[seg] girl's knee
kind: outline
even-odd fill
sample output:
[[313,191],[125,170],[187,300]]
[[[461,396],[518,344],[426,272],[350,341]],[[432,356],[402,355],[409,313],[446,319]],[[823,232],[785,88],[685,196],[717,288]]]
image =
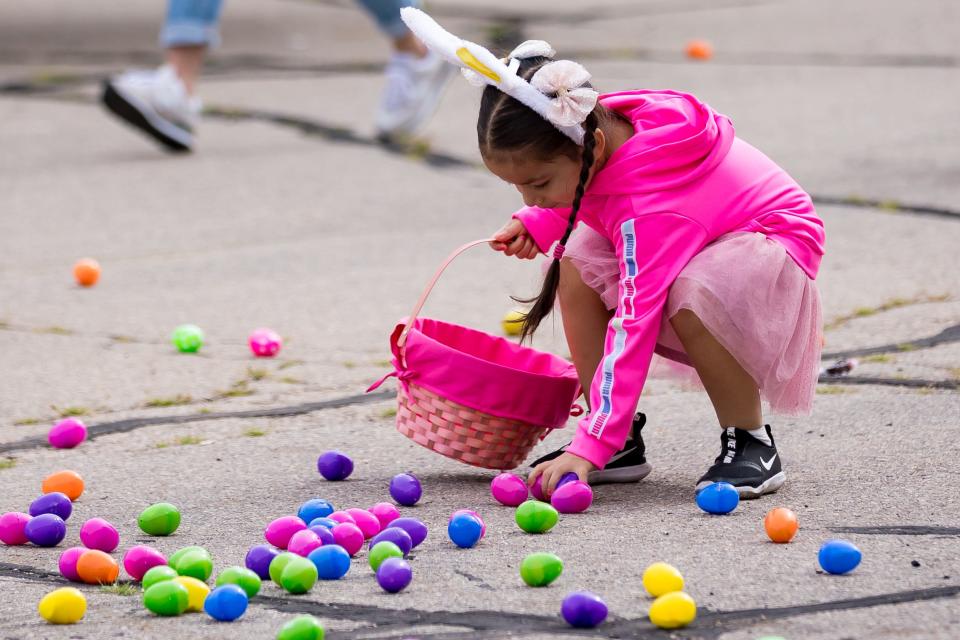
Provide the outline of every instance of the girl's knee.
[[669,319],[674,330],[681,339],[681,341],[687,338],[699,335],[706,330],[703,324],[694,312],[689,309],[681,309]]

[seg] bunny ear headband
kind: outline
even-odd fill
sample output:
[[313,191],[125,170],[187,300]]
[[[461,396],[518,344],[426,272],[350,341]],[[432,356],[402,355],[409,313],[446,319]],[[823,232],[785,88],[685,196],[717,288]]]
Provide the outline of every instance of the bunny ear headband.
[[461,68],[463,75],[475,86],[492,85],[532,109],[580,146],[585,133],[582,124],[595,107],[599,94],[592,88],[585,86],[591,76],[584,67],[574,61],[564,60],[550,62],[541,67],[528,82],[517,75],[520,60],[536,56],[553,57],[555,51],[544,41],[528,40],[514,49],[505,61],[500,60],[484,47],[462,39],[446,31],[427,14],[415,8],[407,7],[401,9],[401,18],[411,30],[425,45],[447,61]]

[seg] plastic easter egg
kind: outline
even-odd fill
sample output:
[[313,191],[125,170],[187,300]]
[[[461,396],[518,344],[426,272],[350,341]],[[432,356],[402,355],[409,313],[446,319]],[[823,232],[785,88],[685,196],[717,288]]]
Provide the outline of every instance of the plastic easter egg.
[[210,592],[209,586],[204,582],[188,576],[179,576],[172,581],[179,583],[187,589],[188,593],[188,603],[187,612],[198,612],[203,610],[204,601],[208,596]]
[[397,503],[404,506],[413,506],[422,498],[422,486],[419,480],[411,473],[402,473],[393,477],[390,482],[389,489],[390,494]]
[[314,532],[308,529],[304,529],[295,533],[290,539],[287,545],[287,550],[300,556],[305,557],[312,551],[323,544],[318,535]]
[[558,521],[558,513],[556,509],[550,505],[536,500],[528,500],[516,510],[515,518],[516,522],[521,529],[528,533],[543,533],[550,530]]
[[827,540],[821,547],[818,554],[818,561],[823,570],[831,574],[840,575],[848,573],[858,566],[862,558],[862,552],[853,544],[844,540]]
[[393,504],[386,502],[381,502],[368,509],[378,520],[381,526],[381,530],[386,529],[392,521],[400,517],[400,512]]
[[343,523],[336,526],[332,531],[334,537],[335,543],[341,546],[349,553],[351,557],[357,554],[363,545],[364,537],[362,532],[357,525],[349,523]]
[[281,584],[280,579],[283,571],[292,560],[299,557],[295,554],[288,552],[282,552],[275,557],[271,562],[269,566],[269,576],[272,581],[279,586]]
[[74,264],[73,273],[75,280],[79,286],[86,287],[91,287],[96,284],[100,276],[101,268],[98,262],[91,258],[84,258],[79,260]]
[[65,470],[51,474],[44,479],[41,487],[42,493],[47,494],[57,492],[65,494],[71,501],[75,501],[82,495],[85,486],[82,477],[76,472],[69,470]]
[[115,550],[120,545],[120,537],[118,532],[114,526],[107,521],[101,518],[93,518],[86,521],[81,527],[79,534],[82,544],[91,549],[97,549],[109,553]]
[[555,489],[558,489],[568,483],[572,482],[579,481],[579,477],[576,473],[572,472],[566,472],[560,479],[557,483]]
[[780,543],[787,543],[791,541],[797,533],[799,525],[796,514],[788,508],[778,507],[768,512],[765,517],[764,522],[764,527],[768,536],[773,542]]
[[485,523],[481,516],[476,511],[468,509],[461,509],[454,512],[451,515],[450,519],[462,514],[466,514],[474,517],[480,522],[481,526],[481,539],[485,536],[486,528]]
[[415,518],[406,517],[402,517],[395,520],[391,523],[391,527],[398,527],[404,529],[410,536],[412,540],[414,549],[420,545],[426,538],[428,534],[428,528],[423,522]]
[[119,576],[120,566],[111,556],[101,550],[88,549],[77,559],[76,572],[83,583],[107,585],[115,583]]
[[87,604],[84,596],[78,589],[71,587],[63,587],[46,594],[40,601],[38,607],[39,615],[48,622],[54,624],[73,624],[81,620],[86,612]]
[[272,561],[281,551],[269,545],[258,545],[251,548],[246,555],[245,560],[246,567],[251,570],[263,580],[270,579],[269,567]]
[[64,521],[68,520],[72,512],[72,501],[65,494],[58,492],[53,492],[42,496],[36,499],[30,504],[29,511],[30,515],[35,517],[39,515],[49,513],[57,515]]
[[412,570],[408,562],[400,558],[392,557],[384,560],[376,571],[376,575],[378,583],[384,590],[390,593],[396,593],[408,586],[412,579]]
[[350,476],[354,468],[354,462],[345,454],[336,450],[323,453],[318,459],[317,466],[319,471],[324,478],[330,481],[340,481],[345,479]]
[[369,547],[371,548],[380,542],[387,541],[396,545],[402,551],[404,556],[410,553],[413,547],[413,542],[411,537],[405,530],[398,527],[388,527],[372,538],[369,543]]
[[560,513],[571,514],[583,512],[591,506],[593,498],[593,493],[591,487],[586,483],[579,480],[574,480],[558,486],[551,497],[551,505],[555,507]]
[[186,587],[174,580],[165,580],[154,584],[144,591],[143,600],[145,607],[153,613],[162,616],[179,616],[187,610],[189,603],[189,593]]
[[67,529],[65,522],[57,515],[49,513],[45,513],[30,519],[26,524],[24,528],[25,534],[29,541],[35,545],[42,547],[53,547],[60,543],[66,535]]
[[734,510],[739,503],[739,495],[736,489],[732,484],[724,482],[715,482],[701,489],[696,495],[696,503],[705,512],[718,515],[726,514]]
[[375,515],[364,509],[352,508],[346,511],[353,517],[355,522],[364,534],[365,539],[369,539],[379,533],[381,529],[380,522]]
[[561,608],[561,614],[568,624],[577,628],[593,628],[602,623],[607,617],[608,609],[605,603],[596,595],[589,592],[573,592],[564,598]]
[[505,335],[513,337],[521,334],[524,321],[526,317],[526,312],[515,309],[508,312],[504,317],[501,323],[502,328]]
[[187,552],[176,563],[174,568],[179,575],[192,577],[202,581],[208,580],[213,571],[213,563],[209,553],[204,549]]
[[176,570],[177,563],[188,553],[195,551],[202,551],[206,553],[206,550],[200,546],[192,545],[194,546],[189,546],[183,547],[175,551],[168,559],[168,565]]
[[564,566],[561,558],[551,553],[540,552],[527,555],[523,560],[520,567],[520,576],[527,585],[535,587],[547,586],[557,579],[561,575]]
[[19,545],[26,544],[29,540],[26,534],[26,525],[33,518],[29,514],[18,512],[8,512],[0,516],[0,541],[7,545]]
[[249,600],[248,594],[239,586],[232,584],[226,584],[216,588],[206,597],[203,608],[206,613],[216,620],[223,622],[231,622],[241,617],[246,611]]
[[685,626],[691,623],[696,618],[696,604],[692,597],[681,591],[674,591],[658,597],[651,605],[649,612],[649,619],[655,626],[665,629],[673,629]]
[[382,541],[373,546],[368,556],[368,561],[371,568],[375,573],[382,562],[390,557],[403,558],[404,555],[401,549],[394,543],[387,541]]
[[452,517],[448,524],[448,535],[451,541],[460,548],[470,548],[476,545],[481,538],[482,524],[475,516],[464,513]]
[[324,580],[334,580],[342,578],[349,570],[351,565],[350,555],[344,548],[335,544],[320,547],[311,552],[308,558],[316,566],[318,573],[318,578]]
[[146,508],[138,517],[138,525],[143,532],[149,535],[160,536],[168,536],[175,532],[179,526],[181,521],[181,515],[178,509],[173,505],[169,503],[156,503]]
[[123,557],[122,563],[125,570],[134,580],[141,581],[146,573],[155,566],[167,565],[167,560],[163,554],[156,550],[146,545],[137,545],[127,550]]
[[185,324],[177,327],[170,338],[174,346],[182,353],[194,353],[200,350],[204,341],[204,333],[198,326],[190,324]]
[[356,520],[351,514],[346,511],[339,510],[332,513],[327,518],[331,520],[338,523],[344,523],[357,524]]
[[701,40],[692,40],[686,44],[686,53],[689,58],[702,61],[709,60],[713,55],[713,47],[709,42]]
[[291,538],[298,532],[307,529],[305,522],[296,516],[285,516],[274,520],[265,529],[264,536],[267,542],[280,549],[286,549]]
[[317,498],[306,501],[302,504],[298,511],[297,516],[306,523],[313,524],[313,520],[319,518],[328,516],[336,510],[332,504],[326,500]]
[[247,568],[235,566],[223,570],[218,576],[215,583],[217,587],[229,584],[235,585],[241,588],[250,599],[258,594],[262,585],[261,578],[253,571]]
[[71,547],[64,551],[60,556],[58,560],[58,568],[62,577],[72,582],[82,582],[79,574],[77,571],[77,563],[80,556],[88,550],[86,547]]
[[141,582],[141,586],[145,591],[155,584],[168,580],[172,580],[178,576],[175,570],[168,566],[158,565],[149,569],[143,576]]
[[51,446],[58,449],[67,448],[74,448],[85,440],[87,436],[87,429],[83,422],[75,418],[66,418],[56,423],[48,432],[48,441]]
[[684,580],[681,573],[677,569],[671,565],[663,562],[657,562],[648,566],[645,570],[642,577],[642,582],[647,592],[655,598],[671,592],[683,591],[684,586]]
[[324,640],[324,628],[318,619],[312,616],[307,615],[303,615],[295,618],[284,624],[276,636],[276,640]]
[[296,556],[288,561],[280,576],[280,585],[287,591],[292,594],[299,594],[308,592],[314,585],[318,578],[318,571],[315,565],[307,559]]
[[250,348],[254,356],[259,357],[273,357],[278,353],[282,345],[282,340],[281,336],[272,330],[267,328],[260,328],[253,331],[249,337],[248,342]]
[[537,476],[537,477],[533,484],[529,487],[530,493],[534,499],[544,502],[549,502],[549,498],[544,493],[542,485],[542,474]]
[[308,531],[315,533],[320,541],[322,545],[331,544],[336,544],[331,529],[322,525],[316,525],[308,528]]
[[339,523],[337,520],[334,520],[329,517],[319,517],[315,518],[308,523],[308,527],[322,526],[328,528],[326,529],[331,529]]
[[510,473],[501,473],[491,481],[490,491],[494,499],[504,505],[514,507],[518,506],[527,500],[529,492],[526,482],[518,476]]

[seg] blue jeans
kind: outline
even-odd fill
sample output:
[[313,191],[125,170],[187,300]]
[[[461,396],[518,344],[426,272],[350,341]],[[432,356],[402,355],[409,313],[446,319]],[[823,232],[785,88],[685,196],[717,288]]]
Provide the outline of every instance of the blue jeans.
[[[202,46],[215,47],[219,42],[219,21],[223,0],[169,0],[166,19],[160,34],[161,45],[165,48],[180,46]],[[400,17],[400,8],[408,6],[419,6],[419,0],[356,0],[375,20],[382,32],[393,38],[404,36],[409,32]]]

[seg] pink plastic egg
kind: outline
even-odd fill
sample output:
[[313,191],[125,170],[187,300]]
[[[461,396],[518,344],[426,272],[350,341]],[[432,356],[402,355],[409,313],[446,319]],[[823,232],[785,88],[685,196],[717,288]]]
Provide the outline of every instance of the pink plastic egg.
[[137,545],[127,550],[123,557],[123,565],[125,570],[134,580],[141,581],[146,573],[153,567],[167,564],[167,559],[162,553],[151,547],[144,545]]
[[87,436],[87,429],[83,422],[74,418],[67,418],[56,423],[48,432],[48,441],[50,445],[56,448],[71,448],[75,447],[84,441]]
[[492,480],[490,488],[492,496],[500,503],[504,505],[514,507],[518,506],[528,499],[528,488],[526,483],[523,479],[516,475],[508,473],[501,473]]
[[16,512],[8,512],[0,516],[0,541],[7,545],[22,545],[27,543],[28,539],[25,532],[26,525],[33,518],[26,513]]
[[272,330],[267,328],[260,328],[253,331],[250,336],[248,342],[250,348],[253,354],[258,357],[273,357],[278,353],[282,345],[282,340],[281,336]]
[[537,500],[545,502],[550,502],[543,492],[542,483],[542,474],[536,478],[534,484],[530,488],[530,494]]
[[326,517],[340,523],[344,523],[357,524],[355,518],[351,514],[346,511],[335,511]]
[[392,503],[382,502],[375,505],[368,510],[376,517],[380,523],[381,530],[386,529],[392,521],[400,517],[400,512]]
[[364,541],[363,533],[357,525],[350,523],[343,523],[336,526],[332,529],[335,542],[346,550],[351,557],[355,555],[362,548]]
[[308,529],[298,531],[288,540],[287,550],[300,556],[306,557],[311,551],[322,546],[322,542],[317,533]]
[[357,508],[352,508],[345,511],[354,518],[356,524],[362,531],[365,539],[369,539],[378,534],[381,529],[380,521],[375,515],[366,510]]
[[451,513],[450,520],[461,514],[466,514],[470,515],[474,517],[480,522],[481,526],[481,535],[480,533],[481,540],[485,535],[486,528],[484,521],[479,514],[475,511],[467,509],[461,509]]
[[120,537],[116,528],[107,521],[101,518],[93,518],[86,521],[81,527],[79,535],[82,544],[89,549],[95,549],[110,553],[118,547],[120,542]]
[[308,526],[299,517],[293,516],[284,516],[273,521],[268,525],[264,533],[266,541],[276,547],[285,550],[292,536],[299,531],[305,530]]
[[82,582],[77,570],[77,563],[81,555],[89,550],[84,547],[71,547],[64,551],[60,556],[58,562],[58,567],[62,577],[73,582]]
[[578,481],[569,482],[555,490],[551,497],[551,503],[560,513],[569,514],[584,512],[592,504],[593,494],[592,490],[587,483],[577,480]]

